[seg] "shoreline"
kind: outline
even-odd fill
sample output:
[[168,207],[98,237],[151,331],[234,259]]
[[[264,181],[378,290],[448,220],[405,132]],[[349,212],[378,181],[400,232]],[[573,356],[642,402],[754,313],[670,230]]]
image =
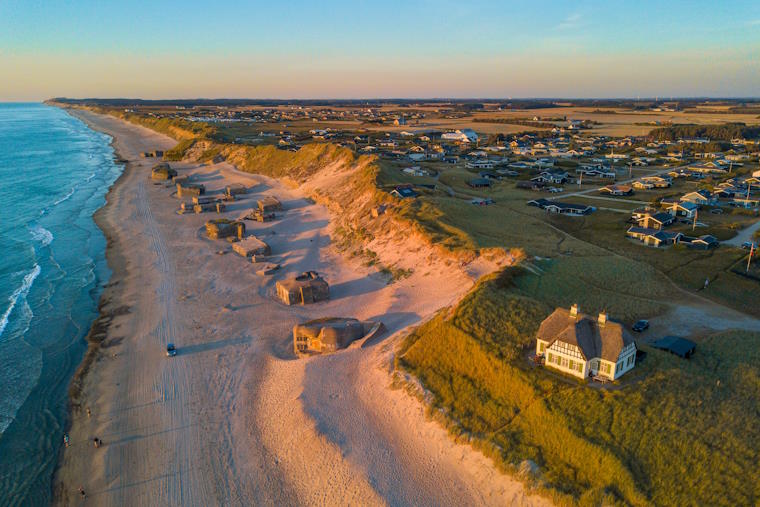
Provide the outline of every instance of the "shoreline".
[[[106,239],[105,259],[111,274],[101,293],[98,303],[97,316],[93,321],[85,338],[87,348],[69,383],[68,389],[67,414],[64,423],[64,434],[68,435],[73,425],[73,416],[75,411],[81,410],[81,398],[84,386],[92,367],[96,363],[103,341],[106,337],[113,317],[123,311],[122,307],[113,307],[119,299],[120,283],[127,274],[126,261],[120,251],[119,242],[114,225],[110,220],[113,195],[124,183],[130,164],[119,152],[115,137],[96,128],[84,118],[73,113],[76,109],[67,108],[56,105],[72,116],[83,122],[91,130],[109,135],[114,157],[114,164],[122,164],[122,171],[106,193],[104,205],[93,213],[93,220]],[[59,481],[66,446],[61,445],[59,449],[54,472],[51,478],[51,503],[58,503],[63,499],[62,485]]]
[[[227,216],[233,216],[266,192],[279,195],[288,210],[274,223],[250,223],[251,232],[265,235],[283,268],[276,279],[313,269],[325,274],[331,285],[331,301],[292,308],[274,301],[274,280],[254,275],[251,265],[233,254],[217,255],[223,243],[206,240],[200,231],[209,214],[176,215],[177,200],[168,195],[168,186],[150,181],[149,170],[155,160],[138,158],[141,151],[166,147],[172,142],[165,136],[114,118],[83,111],[77,114],[90,128],[111,135],[115,153],[127,164],[109,191],[96,221],[108,240],[107,259],[113,273],[101,297],[100,314],[91,328],[92,344],[75,376],[69,421],[72,445],[61,453],[54,478],[54,502],[66,505],[80,501],[75,489],[81,484],[98,504],[293,504],[336,503],[461,504],[548,503],[532,494],[519,481],[498,471],[491,461],[471,446],[454,442],[443,427],[425,417],[425,406],[401,389],[390,389],[389,359],[402,332],[458,299],[474,284],[471,276],[442,264],[423,264],[430,251],[421,250],[416,258],[423,267],[408,278],[388,286],[372,269],[335,251],[329,235],[330,211],[306,198],[303,188],[290,189],[278,180],[242,172],[227,163],[207,164],[178,162],[171,165],[202,182],[212,194],[235,182],[249,187],[249,194],[227,207]],[[306,320],[336,315],[381,320],[390,331],[375,342],[327,356],[296,360],[292,356],[292,325]],[[169,340],[178,344],[179,356],[167,360],[163,348]],[[94,451],[92,437],[102,437],[104,445]],[[92,418],[80,415],[84,407],[93,409]]]

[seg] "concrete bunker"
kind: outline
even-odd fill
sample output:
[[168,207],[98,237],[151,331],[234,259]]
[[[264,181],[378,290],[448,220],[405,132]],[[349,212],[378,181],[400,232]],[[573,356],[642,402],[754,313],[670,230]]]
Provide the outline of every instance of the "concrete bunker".
[[362,338],[374,336],[383,330],[382,323],[369,321],[363,322],[353,318],[320,318],[293,327],[294,352],[296,355],[329,353],[348,347],[351,343]]
[[301,304],[309,304],[329,299],[329,288],[328,284],[317,272],[311,271],[307,271],[298,276],[290,279],[279,281],[276,284],[277,295],[283,303],[288,305]]
[[169,163],[160,163],[152,167],[151,173],[151,178],[155,180],[169,180],[177,176],[177,171],[170,167]]
[[272,196],[265,196],[257,201],[257,205],[259,209],[262,213],[270,213],[282,210],[282,204],[276,197]]
[[245,224],[242,222],[225,219],[216,219],[207,221],[205,225],[207,236],[212,239],[234,238],[241,239],[245,236]]
[[271,255],[271,248],[267,243],[255,236],[253,235],[243,238],[232,246],[233,250],[241,256],[249,258],[256,256],[267,256]]

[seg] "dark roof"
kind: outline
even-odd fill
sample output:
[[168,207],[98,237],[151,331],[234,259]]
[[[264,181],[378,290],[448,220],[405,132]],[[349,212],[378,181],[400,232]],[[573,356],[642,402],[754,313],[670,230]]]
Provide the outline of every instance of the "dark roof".
[[628,233],[648,235],[653,235],[660,231],[659,230],[650,228],[633,226],[628,229]]
[[551,344],[556,340],[577,346],[587,360],[597,357],[613,362],[617,361],[623,348],[633,342],[633,338],[621,324],[608,320],[604,325],[600,325],[597,320],[585,314],[579,313],[574,318],[568,309],[557,308],[549,317],[542,322],[536,337]]
[[656,348],[670,352],[684,358],[688,358],[695,351],[696,345],[694,342],[680,337],[670,336],[666,336],[652,343],[652,345]]
[[490,187],[492,182],[488,179],[484,178],[476,178],[471,180],[470,179],[467,183],[467,184],[472,187]]
[[666,212],[659,212],[652,215],[650,215],[650,218],[656,221],[664,224],[665,223],[669,223],[674,221],[674,218],[670,213]]
[[394,190],[402,197],[415,197],[418,195],[411,187],[403,186],[397,186]]

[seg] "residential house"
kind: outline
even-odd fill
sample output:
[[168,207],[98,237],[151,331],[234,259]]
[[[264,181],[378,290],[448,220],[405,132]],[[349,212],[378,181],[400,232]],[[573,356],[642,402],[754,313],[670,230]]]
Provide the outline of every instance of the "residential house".
[[692,202],[687,201],[683,202],[679,201],[663,205],[671,215],[675,217],[682,217],[690,219],[696,216],[698,208],[698,205]]
[[730,203],[728,203],[732,206],[747,209],[755,209],[760,207],[760,200],[751,198],[743,197],[734,197]]
[[580,216],[587,215],[595,211],[594,207],[586,205],[567,203],[549,200],[541,198],[542,199],[530,200],[527,204],[531,206],[535,206],[546,211],[548,213],[554,213],[572,216]]
[[717,204],[717,199],[712,195],[710,191],[706,190],[697,190],[686,194],[679,199],[683,202],[692,202],[700,206],[712,206]]
[[600,193],[609,195],[614,196],[624,196],[633,194],[633,188],[629,185],[607,185],[599,189]]
[[544,171],[537,176],[531,179],[531,181],[542,183],[563,184],[569,181],[569,176],[567,172],[563,171],[560,172]]
[[475,160],[468,160],[465,164],[466,168],[473,169],[492,169],[494,166],[494,162],[487,159],[477,159]]
[[677,243],[683,235],[680,233],[668,232],[663,230],[641,227],[632,226],[626,231],[627,236],[642,242],[646,245],[655,247],[666,246]]
[[706,250],[718,247],[720,243],[714,236],[710,235],[705,235],[698,237],[693,237],[682,235],[679,240],[679,244],[684,244],[688,247],[694,249]]
[[602,377],[609,380],[616,380],[635,366],[637,348],[633,339],[621,323],[611,321],[605,311],[600,313],[596,319],[580,312],[578,305],[573,305],[570,309],[558,308],[541,323],[537,334],[536,355],[545,358],[544,366],[583,379],[590,377]]
[[478,138],[477,134],[474,130],[470,129],[461,129],[451,132],[442,133],[441,138],[442,140],[446,140],[459,142],[466,143],[472,143],[477,142]]
[[492,184],[492,180],[485,178],[477,178],[467,181],[468,186],[472,188],[490,188]]
[[675,216],[667,212],[657,212],[653,214],[645,214],[637,220],[639,227],[648,228],[656,230],[660,230],[672,224],[675,220]]
[[715,161],[710,161],[689,166],[689,169],[693,171],[705,174],[725,174],[728,172],[728,168],[721,164]]
[[396,197],[401,199],[408,198],[417,198],[418,194],[411,185],[398,185],[389,193]]
[[585,176],[594,178],[615,179],[616,175],[615,171],[610,168],[600,165],[593,166],[581,166],[576,169],[576,173],[579,173]]
[[647,176],[640,178],[640,181],[647,183],[651,183],[653,186],[653,188],[668,188],[672,185],[670,177],[656,176]]

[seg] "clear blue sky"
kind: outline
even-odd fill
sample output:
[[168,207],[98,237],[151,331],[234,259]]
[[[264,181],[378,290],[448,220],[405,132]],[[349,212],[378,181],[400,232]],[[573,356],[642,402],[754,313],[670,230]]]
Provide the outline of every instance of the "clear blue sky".
[[395,97],[642,96],[663,95],[760,96],[760,1],[534,1],[530,2],[432,1],[222,2],[171,1],[155,2],[0,0],[0,67],[9,71],[0,82],[0,100],[38,99],[56,95],[81,96],[204,97]]

